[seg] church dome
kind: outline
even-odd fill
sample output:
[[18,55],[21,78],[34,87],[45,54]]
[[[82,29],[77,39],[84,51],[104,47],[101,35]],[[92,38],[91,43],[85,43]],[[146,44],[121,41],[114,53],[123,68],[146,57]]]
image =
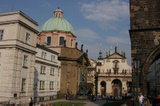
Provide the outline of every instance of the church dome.
[[59,9],[59,8],[54,11],[54,16],[45,22],[42,27],[41,31],[47,32],[48,31],[58,31],[65,32],[69,32],[73,34],[74,34],[74,31],[72,26],[66,19],[62,17],[63,13],[61,9]]

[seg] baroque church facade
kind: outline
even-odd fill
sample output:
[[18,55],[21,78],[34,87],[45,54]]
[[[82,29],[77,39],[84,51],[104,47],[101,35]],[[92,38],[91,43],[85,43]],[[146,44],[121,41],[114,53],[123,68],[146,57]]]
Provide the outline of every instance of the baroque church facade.
[[132,80],[132,70],[131,66],[128,65],[127,62],[125,54],[125,52],[120,53],[117,51],[117,47],[115,47],[115,50],[113,54],[112,51],[110,51],[107,53],[105,58],[102,57],[102,53],[100,50],[99,54],[99,58],[98,58],[96,70],[97,74],[96,77],[97,75],[96,89],[97,87],[96,95],[101,96],[110,96],[115,97],[124,96],[128,93],[131,92],[131,88],[130,87]]

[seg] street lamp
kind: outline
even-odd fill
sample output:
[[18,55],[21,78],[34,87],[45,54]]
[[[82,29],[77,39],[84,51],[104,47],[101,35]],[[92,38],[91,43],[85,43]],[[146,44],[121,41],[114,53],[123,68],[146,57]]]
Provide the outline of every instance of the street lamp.
[[134,80],[136,85],[135,89],[136,87],[135,91],[136,90],[134,98],[135,98],[134,106],[139,106],[138,92],[139,84],[139,74],[140,62],[140,58],[138,58],[137,55],[134,59],[133,57],[133,66],[135,74],[135,76],[136,80]]

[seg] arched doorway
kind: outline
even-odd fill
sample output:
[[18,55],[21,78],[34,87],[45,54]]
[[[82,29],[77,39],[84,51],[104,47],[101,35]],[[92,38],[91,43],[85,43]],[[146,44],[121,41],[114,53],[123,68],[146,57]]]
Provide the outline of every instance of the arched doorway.
[[118,79],[114,79],[112,82],[112,96],[117,97],[122,95],[122,84],[120,80]]
[[114,95],[112,96],[117,97],[118,95],[118,89],[116,87],[114,90]]
[[103,81],[100,83],[101,87],[101,96],[106,96],[106,83],[107,82]]

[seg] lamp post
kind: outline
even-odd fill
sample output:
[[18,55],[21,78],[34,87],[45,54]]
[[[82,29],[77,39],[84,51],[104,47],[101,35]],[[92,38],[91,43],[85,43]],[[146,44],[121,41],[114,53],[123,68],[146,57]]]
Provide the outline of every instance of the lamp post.
[[[135,87],[136,89],[134,90],[135,92],[134,91],[135,95],[134,95],[135,101],[134,101],[134,106],[139,106],[139,99],[138,99],[138,88],[139,88],[139,68],[140,68],[140,58],[138,58],[137,56],[135,58],[133,58],[133,68],[134,68],[135,78],[136,78],[136,80],[134,80],[136,85]],[[135,90],[136,90],[136,91]]]

